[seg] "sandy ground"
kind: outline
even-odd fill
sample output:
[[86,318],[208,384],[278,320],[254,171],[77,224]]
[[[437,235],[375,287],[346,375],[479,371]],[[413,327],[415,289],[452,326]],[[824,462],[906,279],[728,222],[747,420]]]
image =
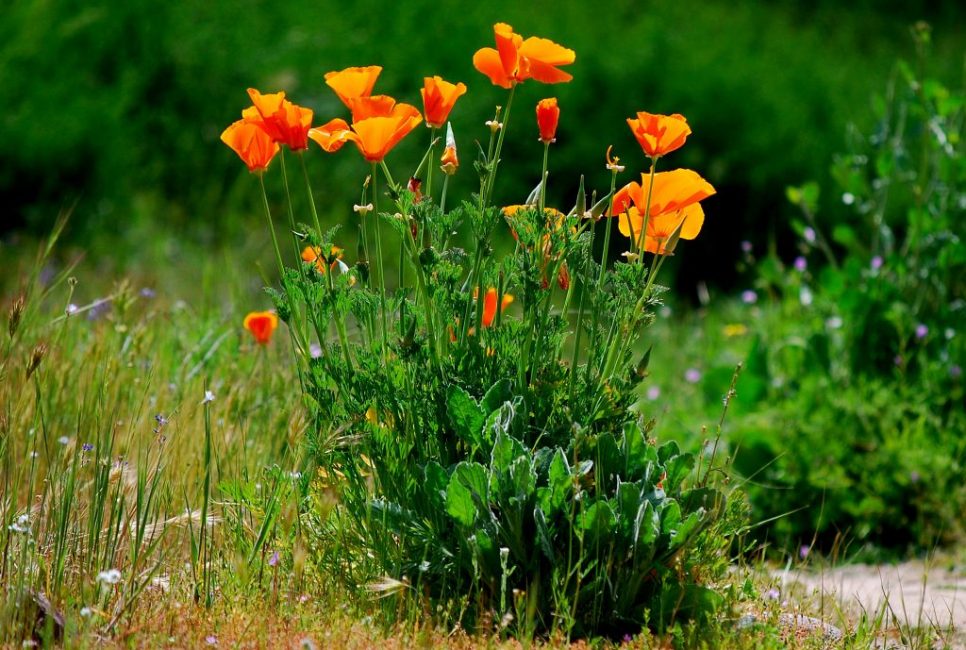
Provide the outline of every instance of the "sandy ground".
[[[832,597],[836,600],[828,605],[848,615],[866,614],[873,617],[887,607],[886,621],[895,621],[912,627],[934,626],[943,629],[953,628],[957,646],[966,638],[966,569],[961,567],[957,570],[916,561],[893,566],[854,565],[820,571],[794,570],[776,572],[776,576],[788,590],[797,585],[810,595]],[[829,615],[826,620],[837,618]]]

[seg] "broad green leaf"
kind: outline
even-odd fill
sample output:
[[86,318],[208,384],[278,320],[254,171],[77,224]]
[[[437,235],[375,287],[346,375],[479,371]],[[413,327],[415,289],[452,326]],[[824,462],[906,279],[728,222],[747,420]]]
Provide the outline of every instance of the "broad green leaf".
[[498,429],[496,435],[491,454],[491,472],[495,474],[508,473],[511,463],[528,453],[521,443],[503,429]]
[[429,461],[424,469],[425,487],[426,492],[434,508],[443,509],[444,507],[449,477],[446,471],[436,461]]
[[537,541],[540,547],[547,559],[553,562],[554,558],[553,546],[551,542],[551,534],[544,511],[539,506],[534,509],[534,518],[537,534]]
[[457,522],[470,527],[486,507],[488,497],[486,468],[479,463],[463,462],[458,464],[449,482],[446,493],[446,510]]
[[616,516],[610,504],[605,501],[596,501],[578,515],[578,525],[580,529],[590,534],[591,539],[599,539],[609,536],[613,531],[616,525]]
[[482,431],[485,420],[485,415],[472,397],[460,386],[454,385],[448,390],[447,401],[447,412],[457,435],[473,447],[482,447]]
[[480,407],[484,415],[488,415],[500,407],[503,403],[511,400],[513,396],[512,393],[512,385],[510,380],[504,378],[495,383],[487,391],[480,403]]
[[554,454],[551,461],[548,475],[549,493],[549,504],[550,508],[547,512],[552,513],[562,509],[572,489],[573,481],[569,464],[563,450],[558,448]]

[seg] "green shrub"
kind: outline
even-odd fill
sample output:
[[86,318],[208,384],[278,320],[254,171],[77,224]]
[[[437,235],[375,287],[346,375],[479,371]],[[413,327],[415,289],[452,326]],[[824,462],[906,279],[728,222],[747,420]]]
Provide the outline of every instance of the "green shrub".
[[[749,366],[763,409],[738,433],[736,467],[755,480],[750,497],[763,518],[778,516],[774,529],[785,542],[809,543],[814,536],[826,549],[840,536],[899,550],[950,542],[962,534],[962,514],[966,498],[966,416],[963,411],[962,363],[966,356],[966,337],[961,326],[966,320],[966,247],[964,240],[966,162],[962,156],[965,97],[901,63],[883,98],[877,101],[880,123],[870,136],[853,135],[851,152],[836,159],[833,171],[843,203],[853,208],[851,218],[835,224],[826,236],[816,222],[817,184],[789,189],[789,198],[801,208],[806,219],[793,225],[803,235],[802,255],[791,269],[773,257],[759,265],[759,288],[776,299],[764,308]],[[920,47],[928,44],[928,31],[918,32]]]

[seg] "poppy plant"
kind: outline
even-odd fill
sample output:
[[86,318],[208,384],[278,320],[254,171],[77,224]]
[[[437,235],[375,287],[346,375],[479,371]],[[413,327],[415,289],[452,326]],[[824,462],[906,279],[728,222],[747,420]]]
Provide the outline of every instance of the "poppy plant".
[[458,98],[466,93],[467,88],[462,82],[455,84],[446,81],[439,76],[424,78],[424,86],[421,90],[424,109],[424,116],[427,126],[433,128],[442,128]]
[[619,230],[625,237],[633,237],[635,241],[641,240],[641,230],[644,226],[644,212],[649,209],[649,216],[643,236],[645,251],[663,255],[673,251],[674,245],[667,245],[680,226],[680,238],[693,240],[700,232],[704,219],[704,214],[699,202],[715,193],[715,189],[696,172],[686,169],[677,169],[672,171],[655,173],[649,203],[646,188],[650,183],[650,175],[642,174],[642,183],[632,182],[625,186],[615,195],[612,215],[620,217]]
[[278,316],[273,312],[268,311],[264,312],[252,312],[247,314],[243,322],[244,328],[250,332],[258,344],[262,345],[266,345],[270,342],[274,332],[278,325]]
[[263,172],[279,150],[279,146],[265,130],[256,122],[246,118],[235,122],[225,129],[219,138],[233,150],[246,164],[250,172]]
[[261,126],[276,143],[287,145],[293,151],[308,149],[308,132],[311,127],[313,111],[295,104],[285,98],[285,93],[261,94],[257,89],[249,88],[248,93],[253,103],[252,107],[243,112],[243,117],[252,121],[261,121]]
[[513,28],[505,23],[496,23],[493,28],[497,48],[481,48],[474,54],[473,61],[475,68],[488,77],[493,84],[509,89],[517,83],[531,78],[543,83],[557,83],[571,81],[572,75],[559,69],[559,66],[572,64],[576,57],[573,51],[545,38],[531,37],[526,39],[513,32]]
[[638,112],[636,118],[628,118],[627,122],[636,138],[644,151],[650,157],[655,158],[671,152],[683,146],[687,137],[692,132],[685,117],[679,114],[674,114],[669,116],[653,114],[645,112]]
[[549,98],[538,101],[536,108],[536,117],[540,135],[540,139],[545,145],[555,141],[555,134],[557,129],[560,113],[556,98]]
[[[497,304],[498,292],[496,288],[490,287],[485,294],[483,307],[482,324],[485,327],[490,327],[493,323],[498,311]],[[515,300],[512,294],[505,293],[500,302],[499,311],[502,312]]]
[[382,70],[382,66],[368,66],[366,67],[351,67],[338,71],[329,72],[324,75],[325,83],[337,94],[340,99],[348,108],[352,109],[352,100],[361,97],[369,97]]

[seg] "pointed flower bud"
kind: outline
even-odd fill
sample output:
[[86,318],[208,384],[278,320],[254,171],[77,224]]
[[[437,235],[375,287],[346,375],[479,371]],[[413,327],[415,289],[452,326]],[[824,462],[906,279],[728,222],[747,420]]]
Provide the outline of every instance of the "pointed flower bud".
[[448,175],[454,175],[459,167],[455,137],[452,128],[451,123],[447,123],[447,131],[445,148],[440,160],[442,171]]

